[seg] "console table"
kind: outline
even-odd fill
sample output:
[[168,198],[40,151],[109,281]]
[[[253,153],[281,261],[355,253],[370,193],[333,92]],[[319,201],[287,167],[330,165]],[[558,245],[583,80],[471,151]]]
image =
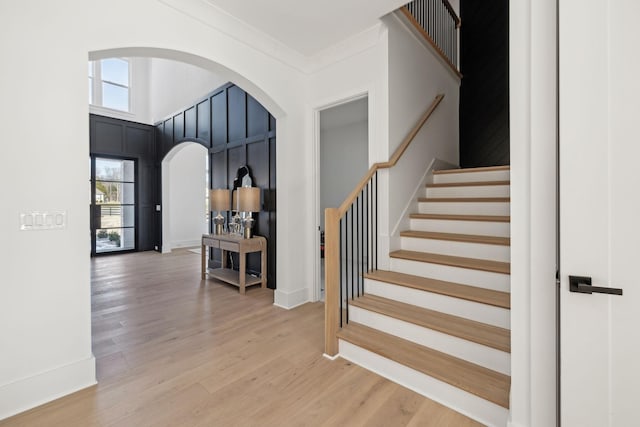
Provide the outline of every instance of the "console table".
[[[261,236],[255,236],[247,240],[241,236],[233,234],[228,234],[214,235],[206,234],[202,236],[201,261],[201,276],[204,281],[207,274],[212,277],[239,287],[240,294],[245,294],[245,287],[259,284],[265,289],[267,278],[267,266],[266,239]],[[253,252],[261,252],[261,277],[246,276],[246,254]],[[208,252],[207,248],[218,248],[222,250],[222,268],[208,269],[206,264],[208,256]],[[235,252],[239,254],[239,272],[227,267],[227,256],[226,252]]]

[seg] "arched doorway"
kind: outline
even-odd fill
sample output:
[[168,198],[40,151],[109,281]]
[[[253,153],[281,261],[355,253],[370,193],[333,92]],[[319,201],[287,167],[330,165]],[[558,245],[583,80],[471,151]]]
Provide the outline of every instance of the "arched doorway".
[[207,149],[199,143],[191,142],[185,142],[175,147],[166,155],[161,164],[162,200],[162,252],[166,253],[175,248],[198,246],[202,234],[208,232],[208,204],[207,200],[209,184],[208,173],[208,160]]

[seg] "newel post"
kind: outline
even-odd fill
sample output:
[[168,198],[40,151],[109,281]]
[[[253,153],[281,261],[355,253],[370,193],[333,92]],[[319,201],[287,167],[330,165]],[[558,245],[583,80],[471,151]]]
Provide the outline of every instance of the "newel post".
[[327,208],[325,211],[325,354],[329,356],[334,356],[338,354],[338,343],[337,334],[339,326],[339,274],[340,256],[339,252],[340,230],[340,223],[339,210],[336,208]]

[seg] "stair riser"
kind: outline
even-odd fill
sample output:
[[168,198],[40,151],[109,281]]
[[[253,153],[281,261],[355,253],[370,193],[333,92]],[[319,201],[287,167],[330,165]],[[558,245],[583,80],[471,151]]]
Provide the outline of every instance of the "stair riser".
[[510,246],[464,242],[408,237],[401,237],[401,249],[424,252],[464,257],[499,261],[506,262],[510,261]]
[[506,292],[510,292],[510,276],[506,274],[497,273],[430,263],[396,258],[390,258],[390,270],[402,273],[430,278],[484,288]]
[[433,183],[452,183],[471,182],[494,181],[506,181],[510,179],[510,170],[499,170],[497,171],[469,172],[459,173],[433,174]]
[[350,321],[358,323],[427,347],[510,376],[510,354],[453,336],[367,310],[352,305],[349,310]]
[[438,311],[444,313],[461,317],[510,330],[510,311],[507,309],[439,294],[388,283],[367,279],[365,279],[365,293],[375,295],[424,308]]
[[424,219],[410,219],[410,226],[411,230],[422,231],[427,231],[464,234],[506,237],[510,237],[510,223],[506,222],[465,221],[444,220]]
[[339,352],[341,357],[365,368],[431,399],[455,410],[486,425],[493,426],[503,426],[507,425],[509,410],[458,388],[391,360],[342,340],[339,340]]
[[493,185],[491,186],[479,186],[457,187],[428,187],[425,192],[426,197],[438,198],[461,197],[510,197],[510,185]]
[[471,215],[495,215],[506,216],[510,215],[510,202],[419,202],[419,213],[440,214]]

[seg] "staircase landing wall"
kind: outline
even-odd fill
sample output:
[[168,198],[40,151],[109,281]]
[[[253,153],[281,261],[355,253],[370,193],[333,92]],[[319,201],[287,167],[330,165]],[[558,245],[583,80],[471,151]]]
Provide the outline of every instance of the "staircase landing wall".
[[429,168],[435,161],[439,162],[439,167],[448,164],[455,167],[459,164],[458,133],[458,109],[460,80],[422,38],[417,36],[397,15],[392,14],[384,18],[384,23],[388,27],[389,137],[389,156],[396,149],[421,116],[436,95],[441,93],[446,96],[398,164],[388,172],[384,170],[380,176],[380,205],[381,233],[380,256],[382,260],[394,246],[393,237],[403,217],[404,212],[411,208],[416,198],[416,190],[422,187]]

